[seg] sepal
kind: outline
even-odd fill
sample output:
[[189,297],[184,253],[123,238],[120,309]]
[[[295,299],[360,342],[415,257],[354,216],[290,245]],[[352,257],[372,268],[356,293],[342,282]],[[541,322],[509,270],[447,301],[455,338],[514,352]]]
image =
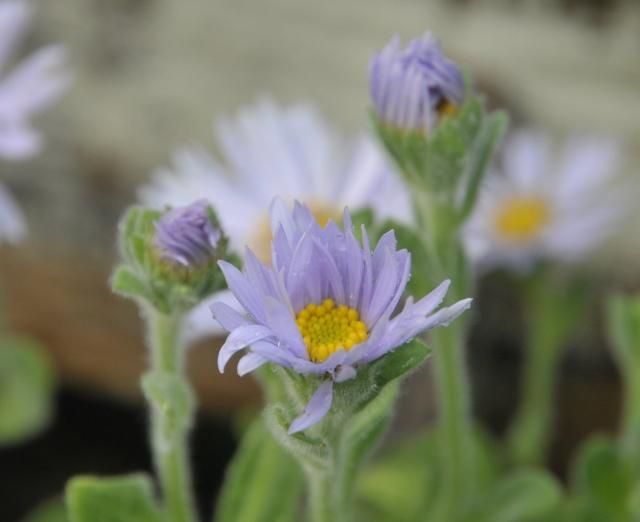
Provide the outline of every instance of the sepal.
[[494,151],[505,133],[508,121],[506,114],[502,112],[487,113],[483,97],[471,93],[456,114],[445,117],[430,134],[419,131],[394,128],[385,124],[376,113],[372,112],[373,125],[378,136],[389,154],[397,164],[400,171],[413,189],[430,197],[430,204],[438,207],[440,211],[449,210],[456,225],[461,224],[473,209],[478,190]]

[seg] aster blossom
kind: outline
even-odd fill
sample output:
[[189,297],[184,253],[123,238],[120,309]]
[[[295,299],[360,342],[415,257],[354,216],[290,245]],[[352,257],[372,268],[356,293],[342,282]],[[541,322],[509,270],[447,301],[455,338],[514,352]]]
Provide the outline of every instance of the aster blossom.
[[169,210],[156,223],[155,244],[159,251],[162,258],[169,261],[187,267],[191,267],[203,265],[216,256],[218,244],[222,236],[220,228],[215,225],[208,202],[204,200],[200,200],[187,206]]
[[138,196],[143,204],[156,208],[185,205],[203,197],[215,208],[223,228],[229,235],[232,247],[239,251],[249,244],[262,259],[269,256],[269,219],[265,212],[276,195],[288,201],[298,200],[307,204],[321,222],[330,219],[338,220],[345,205],[355,209],[371,207],[378,217],[410,222],[411,217],[409,196],[400,179],[392,170],[383,152],[370,136],[364,134],[346,148],[334,129],[330,127],[312,105],[302,104],[282,107],[266,97],[253,105],[241,109],[235,119],[221,119],[216,126],[218,142],[222,153],[221,162],[201,147],[184,147],[174,154],[173,167],[156,170],[149,184],[140,187]]
[[[228,235],[231,248],[239,253],[248,244],[262,260],[269,260],[271,234],[266,210],[276,195],[288,201],[299,200],[309,205],[317,219],[324,224],[329,219],[339,220],[342,207],[348,206],[353,209],[370,207],[379,219],[391,218],[408,224],[412,219],[409,195],[399,176],[393,171],[382,150],[370,135],[363,134],[346,147],[332,126],[328,125],[313,105],[303,104],[281,107],[267,97],[252,105],[241,109],[235,118],[219,120],[216,129],[223,160],[218,160],[202,147],[187,147],[175,152],[172,167],[157,170],[148,184],[141,187],[138,195],[141,203],[154,208],[188,205],[195,200],[204,198],[214,207],[221,225]],[[186,335],[192,340],[221,332],[210,318],[208,303],[193,309],[187,320]],[[223,296],[232,305],[235,301],[228,292],[223,292]]]
[[271,209],[272,236],[272,265],[263,264],[250,249],[246,250],[244,272],[225,262],[219,263],[229,288],[245,310],[242,314],[220,301],[211,306],[214,317],[230,334],[219,353],[218,363],[221,373],[235,352],[246,351],[238,364],[238,373],[243,376],[269,361],[302,374],[320,376],[324,379],[311,398],[303,414],[292,422],[289,433],[302,431],[320,421],[332,407],[333,385],[356,377],[358,366],[372,362],[429,329],[446,325],[470,306],[471,299],[464,299],[449,307],[435,311],[445,297],[449,284],[448,279],[425,297],[415,302],[409,297],[400,312],[394,315],[410,276],[411,256],[407,250],[397,250],[393,230],[381,236],[375,250],[371,250],[366,230],[362,226],[362,245],[355,237],[350,214],[346,209],[343,216],[344,230],[331,221],[323,229],[307,206],[296,203],[291,213],[281,200],[275,200]]
[[7,65],[16,46],[23,37],[31,16],[31,9],[27,2],[16,0],[0,2],[0,157],[8,159],[23,159],[34,154],[39,150],[42,141],[38,132],[33,129],[30,122],[32,116],[55,101],[66,88],[69,82],[69,76],[63,67],[66,57],[63,47],[56,45],[51,45],[35,51],[31,56],[20,63],[11,71],[6,71]]
[[[52,45],[41,49],[19,64],[11,71],[6,71],[15,48],[23,37],[31,17],[31,9],[27,2],[16,0],[0,1],[0,159],[9,160],[23,160],[37,153],[41,145],[42,140],[38,132],[33,129],[30,122],[31,116],[53,102],[68,85],[68,75],[61,69],[66,56],[60,46]],[[22,211],[11,195],[4,187],[0,186],[0,240],[13,243],[20,241],[26,233],[26,225]]]
[[580,137],[572,137],[561,150],[554,150],[550,138],[540,131],[523,131],[516,132],[506,145],[501,169],[491,172],[481,192],[477,206],[464,230],[463,237],[466,249],[471,259],[480,267],[503,265],[519,270],[526,270],[539,260],[553,260],[563,262],[576,262],[591,252],[610,236],[629,206],[628,194],[619,183],[618,172],[622,157],[620,146],[612,140]]
[[374,55],[370,64],[369,73],[370,94],[379,117],[385,124],[399,129],[420,131],[427,133],[432,130],[445,115],[454,114],[464,99],[464,79],[461,71],[457,64],[445,57],[438,41],[427,31],[422,38],[412,40],[406,48],[401,48],[399,36],[395,36],[382,51]]

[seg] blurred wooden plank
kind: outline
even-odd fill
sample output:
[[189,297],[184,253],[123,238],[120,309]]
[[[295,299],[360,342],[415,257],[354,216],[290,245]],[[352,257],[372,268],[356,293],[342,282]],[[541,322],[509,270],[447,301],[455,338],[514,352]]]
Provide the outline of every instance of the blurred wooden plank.
[[[51,255],[45,259],[32,250],[4,248],[0,265],[9,325],[13,330],[34,336],[45,345],[52,357],[63,383],[86,388],[95,392],[108,394],[128,401],[141,399],[138,381],[147,357],[141,320],[134,304],[111,293],[108,287],[110,267],[97,265],[78,256]],[[210,340],[192,348],[188,355],[189,372],[202,406],[211,412],[226,413],[259,402],[259,391],[252,378],[238,378],[232,368],[223,375],[218,373],[216,362],[219,340]]]

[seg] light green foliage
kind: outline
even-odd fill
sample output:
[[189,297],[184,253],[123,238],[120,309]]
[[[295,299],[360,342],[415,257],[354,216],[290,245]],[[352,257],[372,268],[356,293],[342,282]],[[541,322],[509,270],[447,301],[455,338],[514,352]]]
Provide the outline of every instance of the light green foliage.
[[303,489],[304,480],[298,464],[277,444],[260,419],[254,421],[243,436],[241,443],[227,472],[221,493],[218,499],[215,522],[296,522],[299,518],[298,510]]
[[31,512],[22,522],[69,522],[64,501],[60,498],[55,498],[44,503]]
[[627,297],[620,295],[610,298],[608,305],[608,317],[609,333],[614,347],[626,363],[640,366],[640,297]]
[[572,480],[572,501],[567,510],[567,519],[573,522],[595,522],[599,521],[616,522],[634,522],[640,519],[640,505],[637,500],[640,489],[640,481],[633,469],[638,464],[626,458],[614,442],[604,437],[595,437],[586,443],[577,459]]
[[[443,474],[439,440],[435,431],[427,434],[420,434],[409,440],[404,441],[366,469],[360,480],[358,495],[360,510],[363,514],[375,513],[375,520],[402,522],[444,522],[438,504]],[[472,494],[460,511],[458,519],[445,522],[521,522],[547,521],[557,508],[561,498],[561,490],[555,479],[542,471],[524,470],[502,476],[496,449],[485,436],[476,432],[472,438],[474,462],[469,467],[473,474],[470,481]],[[362,515],[361,520],[373,520]]]
[[66,499],[70,522],[170,522],[163,517],[160,510],[157,506],[153,494],[153,487],[148,477],[141,474],[113,478],[79,477],[72,479],[67,486]]
[[502,477],[486,495],[476,497],[477,507],[467,516],[463,518],[464,522],[530,522],[546,520],[550,522],[549,518],[557,508],[562,498],[562,490],[556,479],[544,470],[520,469]]
[[[155,230],[155,223],[163,214],[157,211],[133,206],[122,219],[119,229],[119,241],[121,253],[124,263],[115,268],[111,283],[113,291],[119,294],[149,303],[159,311],[166,314],[190,308],[196,304],[203,298],[225,287],[224,279],[216,264],[218,257],[200,267],[188,268],[176,265],[161,259],[154,244]],[[219,245],[219,258],[228,257],[226,251],[227,240],[223,236]],[[211,220],[217,220],[211,209]]]
[[47,425],[52,416],[55,381],[51,365],[43,349],[33,340],[23,337],[6,337],[0,340],[0,445],[14,444],[24,439],[35,435]]

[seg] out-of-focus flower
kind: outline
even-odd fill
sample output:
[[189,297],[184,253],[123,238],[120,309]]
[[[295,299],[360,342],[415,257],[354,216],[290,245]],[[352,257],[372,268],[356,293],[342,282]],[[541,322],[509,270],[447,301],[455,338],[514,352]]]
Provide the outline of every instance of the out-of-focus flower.
[[[307,204],[322,225],[330,219],[339,220],[342,207],[348,206],[353,209],[371,207],[379,218],[390,217],[405,223],[411,221],[411,201],[401,180],[391,168],[383,152],[370,136],[362,136],[353,147],[345,147],[333,129],[328,126],[312,106],[302,105],[282,108],[266,98],[253,106],[242,109],[234,121],[224,120],[217,127],[219,142],[225,161],[224,165],[199,148],[182,149],[174,155],[174,170],[163,169],[156,172],[150,184],[140,188],[139,199],[146,205],[157,208],[185,205],[204,197],[215,209],[222,227],[230,239],[231,247],[240,253],[248,244],[262,260],[269,260],[271,233],[267,211],[274,197],[278,196],[288,201],[298,200]],[[210,318],[207,305],[193,309],[186,332],[193,339],[219,332]],[[227,294],[228,303],[234,300]]]
[[370,94],[379,118],[384,124],[398,129],[419,131],[427,133],[433,129],[444,116],[454,114],[464,98],[464,80],[460,69],[455,63],[444,56],[436,39],[428,31],[422,38],[414,40],[405,48],[401,49],[399,36],[394,37],[384,49],[372,58],[369,71]]
[[520,271],[529,269],[536,261],[545,259],[566,262],[578,261],[602,243],[612,232],[628,207],[628,198],[616,183],[621,152],[616,142],[576,137],[568,142],[559,157],[553,157],[549,138],[540,132],[520,131],[506,145],[502,172],[492,172],[481,194],[475,211],[464,230],[464,240],[469,256],[482,268],[505,265]]
[[405,250],[397,250],[393,230],[382,236],[375,250],[371,251],[366,231],[362,229],[362,246],[355,237],[350,216],[346,209],[343,217],[344,231],[331,221],[323,229],[308,207],[296,203],[292,213],[281,200],[275,200],[271,213],[273,227],[272,264],[262,264],[250,249],[246,250],[244,272],[225,262],[219,263],[229,287],[247,313],[240,313],[223,303],[214,303],[211,308],[215,318],[230,334],[220,351],[218,362],[221,372],[235,352],[248,349],[237,365],[241,376],[270,361],[303,374],[319,375],[326,378],[313,395],[304,413],[291,424],[289,433],[301,431],[320,421],[331,407],[334,382],[342,382],[356,377],[358,366],[378,359],[426,330],[449,323],[470,306],[470,298],[435,312],[447,293],[449,281],[445,281],[425,297],[416,302],[409,298],[401,311],[392,317],[410,277],[411,255]]
[[19,0],[0,1],[0,158],[15,160],[23,159],[37,153],[42,143],[41,135],[31,126],[31,118],[38,112],[56,100],[68,85],[70,77],[64,68],[66,55],[62,47],[57,45],[48,46],[40,49],[9,71],[6,70],[12,53],[24,34],[31,16],[31,9],[27,2]]
[[321,224],[326,223],[330,218],[339,219],[343,206],[355,209],[371,206],[380,218],[391,217],[406,222],[411,218],[410,200],[402,183],[391,170],[383,153],[372,139],[363,136],[353,148],[345,149],[335,132],[329,128],[313,107],[304,105],[281,108],[268,99],[243,109],[234,121],[223,120],[217,127],[219,142],[225,161],[224,166],[203,150],[194,148],[179,150],[174,157],[174,170],[163,169],[156,172],[150,184],[142,187],[138,193],[143,204],[158,208],[168,205],[181,206],[202,198],[207,199],[215,209],[233,247],[239,252],[248,244],[263,260],[269,257],[270,232],[267,210],[276,195],[288,201],[299,200],[308,205]]
[[208,202],[204,200],[194,202],[188,206],[173,209],[164,214],[156,223],[155,244],[159,251],[162,258],[170,262],[179,264],[185,267],[200,267],[216,257],[219,242],[222,236],[221,230],[216,225],[211,214]]
[[[19,0],[0,1],[0,160],[22,160],[38,152],[42,142],[41,136],[31,125],[30,119],[37,112],[52,103],[68,85],[69,76],[63,69],[65,54],[60,46],[48,46],[37,51],[10,71],[6,70],[11,59],[12,53],[24,34],[31,16],[31,10],[27,2]],[[26,233],[26,226],[21,210],[6,189],[0,185],[0,242],[5,241],[12,243],[20,241]]]

